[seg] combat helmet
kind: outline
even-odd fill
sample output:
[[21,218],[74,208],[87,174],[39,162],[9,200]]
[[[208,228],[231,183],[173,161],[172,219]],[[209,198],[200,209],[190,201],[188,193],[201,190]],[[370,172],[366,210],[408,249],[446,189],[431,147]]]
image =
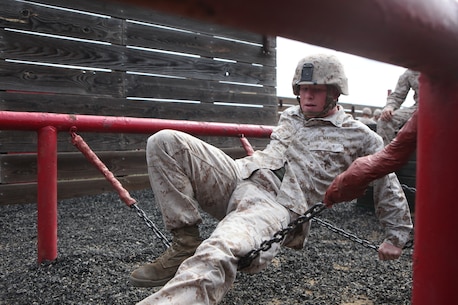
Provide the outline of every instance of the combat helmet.
[[365,115],[366,115],[370,117],[372,115],[372,111],[371,110],[369,107],[364,107],[362,111],[362,114]]
[[311,55],[304,58],[298,62],[292,82],[293,93],[297,96],[299,95],[299,86],[303,84],[326,85],[332,85],[336,87],[340,94],[348,95],[348,82],[343,66],[336,56],[328,54],[314,54],[316,55]]

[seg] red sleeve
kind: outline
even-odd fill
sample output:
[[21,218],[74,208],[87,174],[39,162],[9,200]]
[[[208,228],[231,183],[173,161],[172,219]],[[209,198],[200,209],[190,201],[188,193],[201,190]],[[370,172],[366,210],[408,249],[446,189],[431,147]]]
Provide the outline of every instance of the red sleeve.
[[354,161],[346,171],[337,176],[328,188],[325,195],[324,202],[328,207],[335,203],[353,200],[363,195],[370,182],[393,172],[403,166],[408,160],[416,148],[417,130],[417,110],[412,116],[398,133],[395,139],[391,142],[382,150],[372,155],[361,157]]

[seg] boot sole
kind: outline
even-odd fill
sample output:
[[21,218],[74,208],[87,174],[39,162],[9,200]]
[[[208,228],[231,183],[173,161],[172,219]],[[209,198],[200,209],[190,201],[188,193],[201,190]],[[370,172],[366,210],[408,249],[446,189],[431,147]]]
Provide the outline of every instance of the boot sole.
[[153,281],[152,280],[140,279],[130,276],[129,279],[130,284],[136,287],[158,287],[163,286],[169,281],[173,278],[171,277],[167,279],[164,279]]

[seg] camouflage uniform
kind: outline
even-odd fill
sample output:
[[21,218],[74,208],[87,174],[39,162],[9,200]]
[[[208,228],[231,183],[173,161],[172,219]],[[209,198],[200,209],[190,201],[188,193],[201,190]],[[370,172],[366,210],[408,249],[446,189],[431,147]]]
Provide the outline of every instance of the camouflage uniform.
[[[213,232],[197,249],[195,254],[182,263],[173,279],[157,292],[138,304],[217,304],[234,283],[239,258],[260,245],[263,240],[270,239],[274,233],[285,227],[314,204],[323,200],[326,189],[337,175],[343,171],[358,157],[374,153],[384,148],[381,138],[362,123],[355,120],[339,107],[338,112],[328,117],[305,119],[298,105],[285,110],[272,134],[270,143],[263,151],[257,151],[251,156],[234,161],[221,151],[189,135],[180,132],[167,130],[159,132],[148,139],[147,154],[149,172],[156,201],[160,207],[166,227],[172,229],[201,222],[199,207],[221,221]],[[386,233],[386,240],[399,247],[404,245],[412,228],[410,213],[403,191],[395,175],[390,174],[374,182],[374,192],[377,215]],[[280,245],[274,244],[272,248],[259,256],[244,272],[258,272],[267,266],[278,252]],[[309,223],[289,237],[282,244],[297,249],[303,246],[308,235]],[[273,171],[284,168],[284,175],[281,180]]]
[[357,119],[364,124],[369,125],[375,125],[376,123],[376,121],[374,119],[366,117],[361,117]]
[[362,111],[362,116],[358,118],[359,121],[367,125],[375,125],[376,123],[376,121],[375,120],[371,118],[372,112],[370,108],[366,107],[364,107]]
[[[380,119],[377,122],[377,132],[382,138],[386,146],[396,135],[399,130],[403,126],[416,110],[418,106],[419,83],[418,78],[421,73],[407,69],[399,78],[395,89],[388,97],[385,107],[391,107],[395,110],[391,120],[387,121]],[[414,90],[414,99],[415,103],[413,106],[406,108],[401,108],[401,106],[405,100],[410,89]]]

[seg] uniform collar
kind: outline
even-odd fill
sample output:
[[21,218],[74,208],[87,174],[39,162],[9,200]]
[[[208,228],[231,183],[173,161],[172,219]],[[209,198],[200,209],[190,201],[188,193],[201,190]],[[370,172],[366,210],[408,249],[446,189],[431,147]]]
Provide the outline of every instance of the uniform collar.
[[337,127],[341,127],[347,115],[344,110],[340,105],[337,105],[337,112],[329,116],[321,118],[314,118],[306,119],[302,112],[300,110],[300,106],[296,106],[296,109],[294,109],[294,114],[300,116],[301,118],[305,120],[305,126],[309,126],[320,125],[327,122],[332,124]]

